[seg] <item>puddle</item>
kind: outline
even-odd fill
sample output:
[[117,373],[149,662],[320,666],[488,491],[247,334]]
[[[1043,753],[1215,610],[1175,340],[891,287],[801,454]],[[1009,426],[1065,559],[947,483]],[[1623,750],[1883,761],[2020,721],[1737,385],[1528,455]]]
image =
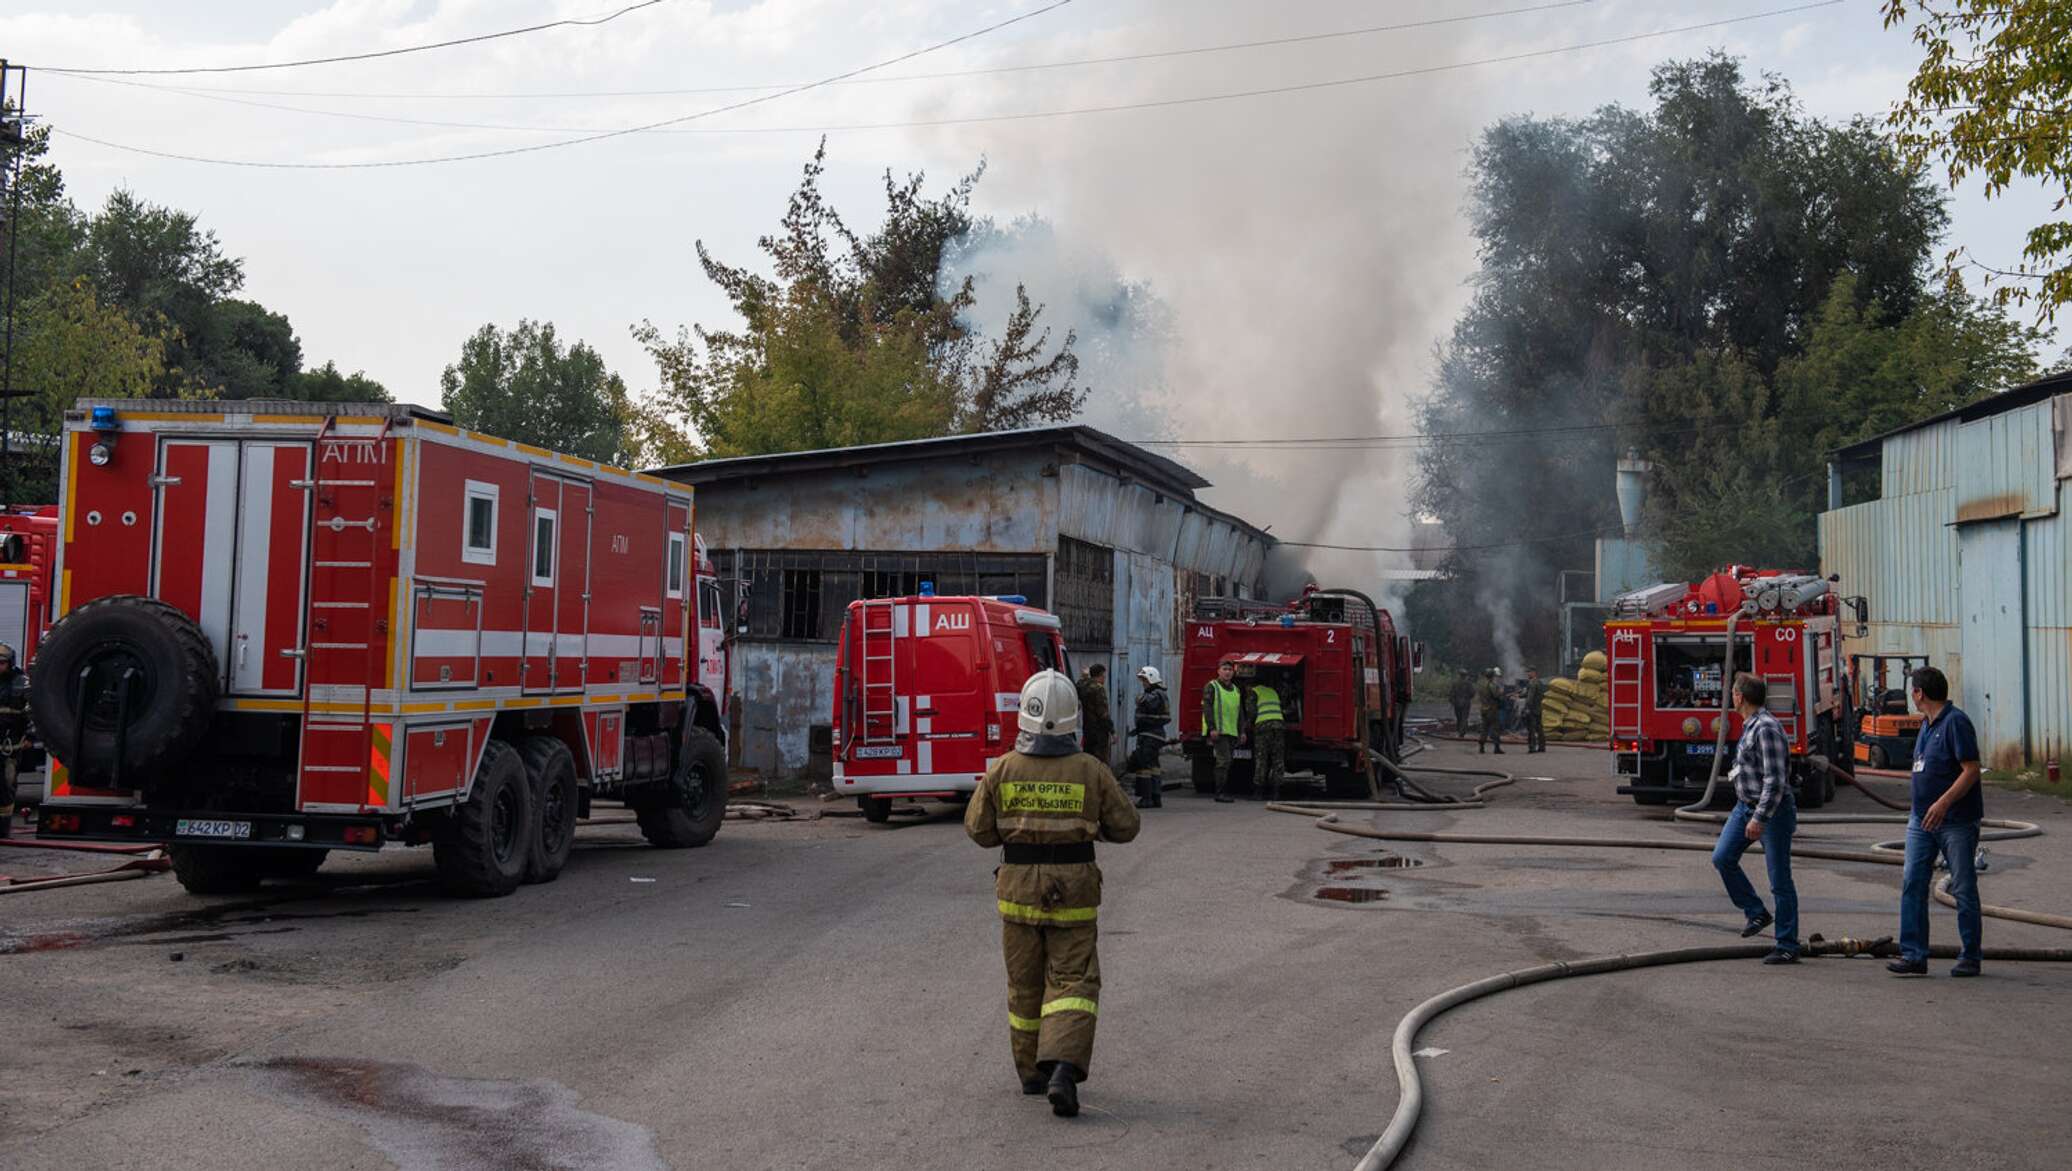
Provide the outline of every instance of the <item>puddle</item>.
[[[223,931],[227,927],[294,921],[367,918],[375,916],[418,913],[422,908],[412,906],[350,908],[317,912],[287,912],[268,909],[282,902],[306,901],[313,896],[305,892],[283,899],[238,902],[186,912],[94,921],[78,930],[22,935],[0,930],[0,955],[64,949],[114,941],[144,946],[172,943],[218,942],[245,935],[269,934],[297,930],[291,926],[255,931]],[[168,939],[166,933],[178,931],[193,933]]]
[[154,947],[170,944],[186,944],[220,942],[251,936],[278,934],[299,931],[300,928],[291,926],[257,930],[233,932],[202,933],[172,936],[158,935],[148,939],[126,939],[115,941],[115,946]]
[[90,936],[75,932],[54,932],[9,939],[0,939],[0,954],[11,954],[43,952],[67,949],[80,946],[90,941]]
[[551,1080],[502,1081],[441,1075],[415,1066],[372,1061],[319,1058],[284,1058],[244,1066],[270,1093],[304,1102],[352,1121],[401,1171],[459,1171],[465,1169],[623,1168],[627,1171],[668,1171],[647,1128],[577,1108],[575,1092]]
[[1327,861],[1327,871],[1331,874],[1341,874],[1369,869],[1385,869],[1414,868],[1422,865],[1422,860],[1389,854],[1376,857],[1343,859],[1335,859]]
[[1388,898],[1388,890],[1376,887],[1325,886],[1317,889],[1311,896],[1319,900],[1349,903],[1366,903],[1382,901]]

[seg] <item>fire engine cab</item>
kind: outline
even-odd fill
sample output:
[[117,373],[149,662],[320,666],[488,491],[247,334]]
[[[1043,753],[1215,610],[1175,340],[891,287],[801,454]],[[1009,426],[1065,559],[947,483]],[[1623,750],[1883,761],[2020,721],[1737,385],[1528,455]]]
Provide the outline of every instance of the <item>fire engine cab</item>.
[[[19,506],[0,505],[0,642],[14,649],[18,668],[27,669],[51,620],[53,573],[57,550],[58,510],[55,505]],[[39,805],[45,786],[46,756],[35,740],[32,727],[9,727],[0,723],[0,751],[15,751],[17,767],[16,805],[23,807]]]
[[[1769,707],[1790,740],[1793,781],[1799,804],[1810,809],[1825,804],[1834,793],[1834,776],[1807,760],[1813,754],[1848,768],[1854,732],[1841,648],[1843,603],[1832,581],[1807,572],[1730,566],[1695,584],[1664,583],[1616,597],[1606,625],[1611,743],[1620,792],[1647,806],[1701,796],[1711,772],[1717,732],[1724,719],[1729,754],[1738,738],[1741,722],[1725,695],[1737,674],[1752,673],[1767,683]],[[1852,599],[1857,623],[1868,619],[1864,601]],[[1730,623],[1733,642],[1732,673],[1725,671]]]
[[430,843],[444,885],[457,894],[496,895],[558,874],[593,797],[623,799],[655,846],[700,846],[716,833],[725,804],[724,646],[715,588],[695,545],[691,489],[655,478],[457,428],[442,413],[405,405],[82,400],[64,421],[57,614],[31,677],[31,711],[54,762],[38,835],[45,838],[168,841],[179,880],[196,893],[247,889],[264,877],[310,873],[330,850]]
[[990,760],[1014,747],[1021,688],[1032,675],[1049,668],[1071,675],[1058,617],[1015,596],[937,596],[922,595],[851,602],[838,642],[833,725],[834,786],[837,793],[855,796],[867,821],[885,822],[896,799],[962,800],[977,789]]
[[[1277,689],[1285,714],[1288,770],[1312,770],[1320,776],[1330,797],[1360,797],[1373,795],[1376,770],[1370,751],[1400,761],[1411,694],[1413,647],[1397,633],[1391,614],[1357,591],[1310,588],[1286,605],[1230,598],[1201,598],[1188,625],[1179,698],[1179,732],[1197,793],[1213,791],[1213,759],[1202,730],[1202,692],[1222,661],[1234,662],[1238,686],[1263,682]],[[1235,749],[1231,780],[1240,791],[1251,783],[1250,748]]]

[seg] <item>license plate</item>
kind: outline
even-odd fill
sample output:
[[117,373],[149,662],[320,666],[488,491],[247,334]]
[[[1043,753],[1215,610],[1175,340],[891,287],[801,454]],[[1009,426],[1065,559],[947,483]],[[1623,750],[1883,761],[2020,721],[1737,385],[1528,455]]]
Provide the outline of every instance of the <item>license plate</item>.
[[896,746],[861,746],[854,749],[852,755],[856,759],[897,759],[903,755],[903,747]]
[[247,840],[252,836],[252,823],[248,821],[197,819],[182,818],[176,821],[175,836]]
[[1716,746],[1709,744],[1693,744],[1687,746],[1687,753],[1691,755],[1704,756],[1709,756],[1713,754]]
[[1251,759],[1253,756],[1253,751],[1248,748],[1238,748],[1233,750],[1233,759]]

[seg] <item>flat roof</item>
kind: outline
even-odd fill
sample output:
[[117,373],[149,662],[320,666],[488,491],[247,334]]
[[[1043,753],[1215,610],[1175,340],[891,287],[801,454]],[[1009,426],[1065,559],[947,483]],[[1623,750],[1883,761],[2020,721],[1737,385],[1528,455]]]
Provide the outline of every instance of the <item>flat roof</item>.
[[1066,425],[976,433],[847,447],[712,459],[652,469],[649,473],[695,485],[754,475],[778,475],[961,456],[1045,446],[1060,446],[1092,456],[1127,473],[1191,498],[1194,490],[1210,486],[1210,482],[1182,464],[1088,426]]
[[1965,405],[1867,438],[1835,450],[1832,454],[1842,461],[1862,459],[1877,455],[1884,441],[1896,436],[1949,421],[1969,422],[2044,401],[2063,393],[2072,393],[2072,370],[1998,393]]

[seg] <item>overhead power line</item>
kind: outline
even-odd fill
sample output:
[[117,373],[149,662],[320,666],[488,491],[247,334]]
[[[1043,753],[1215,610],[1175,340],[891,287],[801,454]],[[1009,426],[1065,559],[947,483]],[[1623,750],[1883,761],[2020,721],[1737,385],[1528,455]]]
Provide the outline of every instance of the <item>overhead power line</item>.
[[1832,412],[1789,412],[1762,419],[1695,421],[1683,426],[1663,427],[1644,420],[1622,423],[1601,423],[1451,432],[1430,432],[1383,435],[1231,439],[1175,439],[1141,438],[1127,441],[1145,447],[1311,452],[1387,450],[1406,450],[1436,446],[1494,446],[1599,439],[1622,430],[1642,431],[1655,436],[1741,430],[1757,426],[1832,420]]
[[197,67],[98,68],[34,65],[30,67],[50,72],[74,75],[172,75],[219,74],[264,71],[380,59],[503,39],[564,27],[604,25],[633,12],[658,5],[669,0],[642,0],[609,13],[590,18],[567,18],[524,27],[412,46],[353,54],[267,63]]
[[1470,552],[1535,544],[1554,543],[1597,538],[1607,535],[1610,529],[1594,528],[1575,532],[1468,545],[1436,545],[1428,547],[1388,547],[1336,544],[1314,542],[1276,541],[1282,547],[1366,553],[1385,553],[1402,554]]
[[[1678,35],[1837,6],[1845,0],[1816,0],[1794,6],[1635,34],[1480,59],[1330,80],[1203,95],[1034,112],[812,127],[743,127],[695,128],[695,132],[740,133],[835,132],[1018,121],[1184,106],[1337,88],[1534,59]],[[952,45],[1049,12],[1072,1],[1061,0],[1029,13],[880,63],[802,86],[674,118],[552,142],[427,158],[338,163],[228,159],[185,154],[120,143],[62,128],[53,131],[96,145],[148,156],[210,165],[293,170],[350,170],[419,166],[520,155],[665,129],[823,87]]]
[[1066,6],[1074,0],[1056,0],[1039,8],[881,61],[800,86],[677,117],[557,141],[467,153],[423,158],[332,163],[287,161],[231,160],[186,155],[115,143],[54,126],[54,132],[110,148],[157,157],[207,164],[271,169],[316,170],[382,169],[440,164],[521,155],[653,131],[781,99],[904,62],[995,32]]
[[[1539,13],[1589,5],[1598,0],[1560,0],[1550,3],[1325,32],[1193,47],[883,77],[867,77],[844,80],[841,85],[883,85],[1154,60],[1310,43]],[[541,91],[492,93],[266,90],[241,88],[160,86],[149,83],[130,83],[192,95],[219,94],[254,96],[339,98],[356,99],[466,100],[579,99],[673,96],[763,91],[788,88],[800,83],[769,83],[637,90]],[[483,127],[502,129],[534,129],[519,127]],[[75,75],[81,71],[50,70]],[[334,111],[304,110],[310,113],[330,113]],[[431,125],[463,125],[467,124],[425,123]],[[269,107],[294,110],[300,107]]]

